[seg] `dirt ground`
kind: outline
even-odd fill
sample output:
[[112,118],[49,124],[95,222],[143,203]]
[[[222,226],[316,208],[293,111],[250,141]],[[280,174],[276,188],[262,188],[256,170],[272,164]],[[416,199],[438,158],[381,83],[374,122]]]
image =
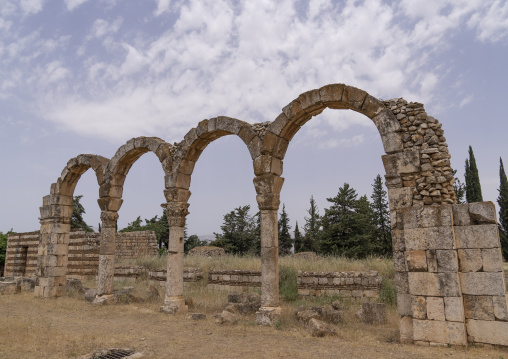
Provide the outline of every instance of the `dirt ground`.
[[77,358],[103,348],[131,348],[142,353],[148,358],[355,358],[504,358],[508,358],[508,349],[468,347],[452,348],[424,347],[413,345],[402,345],[397,342],[398,333],[395,313],[390,313],[388,324],[380,326],[370,326],[360,323],[339,324],[337,337],[313,338],[304,330],[292,325],[278,327],[260,327],[254,324],[254,317],[246,317],[235,326],[224,326],[216,324],[212,313],[207,313],[207,319],[200,321],[189,320],[185,315],[170,316],[158,312],[158,303],[103,306],[95,306],[82,300],[68,297],[56,299],[35,298],[30,292],[16,295],[0,296],[0,358]]

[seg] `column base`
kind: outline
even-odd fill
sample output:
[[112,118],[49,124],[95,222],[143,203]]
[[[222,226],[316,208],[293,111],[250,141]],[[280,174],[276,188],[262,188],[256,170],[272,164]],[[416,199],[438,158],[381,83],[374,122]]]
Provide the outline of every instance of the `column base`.
[[175,297],[167,297],[164,301],[164,305],[160,307],[160,311],[168,314],[187,313],[188,311],[188,307],[185,303],[185,300],[183,296],[177,296]]
[[260,307],[258,311],[256,313],[256,324],[261,325],[268,326],[272,326],[276,324],[280,319],[281,311],[282,313],[282,308],[280,307]]
[[93,302],[92,303],[96,305],[101,305],[114,304],[117,302],[116,298],[114,294],[107,294],[103,295],[97,295]]

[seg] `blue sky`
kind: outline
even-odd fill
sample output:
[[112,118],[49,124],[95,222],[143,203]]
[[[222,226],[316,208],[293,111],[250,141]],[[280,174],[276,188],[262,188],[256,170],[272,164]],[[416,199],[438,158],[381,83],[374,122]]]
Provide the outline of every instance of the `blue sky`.
[[[508,2],[492,0],[308,1],[51,0],[1,0],[0,13],[0,163],[2,170],[0,196],[0,232],[38,230],[39,206],[69,159],[85,152],[110,157],[131,137],[156,136],[172,143],[179,140],[202,119],[225,115],[253,123],[274,120],[284,106],[303,92],[331,83],[344,83],[361,88],[380,100],[400,97],[425,104],[427,112],[441,121],[452,157],[452,164],[462,179],[469,144],[474,147],[485,200],[496,201],[499,184],[499,156],[508,161],[506,108],[508,75]],[[346,181],[361,194],[371,195],[371,185],[377,173],[384,174],[381,159],[383,145],[370,119],[347,110],[327,110],[307,123],[291,142],[284,164],[285,183],[280,197],[292,221],[302,226],[312,194],[321,211]],[[256,208],[252,164],[243,142],[230,136],[211,143],[199,160],[192,178],[188,233],[202,235],[220,231],[223,215],[237,206],[249,204]],[[121,228],[138,216],[149,218],[161,213],[163,198],[163,172],[155,157],[149,153],[141,157],[127,177],[119,222]],[[96,226],[99,221],[98,188],[90,171],[79,181],[75,194],[82,194],[86,210],[85,221]]]

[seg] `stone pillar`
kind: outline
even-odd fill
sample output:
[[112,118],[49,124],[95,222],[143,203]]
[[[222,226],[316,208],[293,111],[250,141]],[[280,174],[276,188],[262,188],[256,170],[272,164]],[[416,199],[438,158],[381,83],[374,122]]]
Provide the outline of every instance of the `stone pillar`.
[[101,211],[101,217],[102,223],[100,248],[99,255],[98,282],[98,288],[97,293],[98,297],[102,297],[105,299],[113,299],[113,284],[115,263],[116,239],[116,225],[119,213],[111,211]]
[[254,183],[257,193],[257,200],[260,213],[261,245],[261,306],[259,310],[256,314],[256,323],[262,325],[273,325],[278,319],[281,313],[281,309],[279,305],[279,279],[278,256],[278,210],[280,203],[279,195],[284,179],[279,176],[271,174],[263,174],[255,178]]
[[170,233],[169,237],[168,260],[166,286],[166,292],[164,304],[159,310],[171,314],[187,312],[188,308],[185,304],[185,300],[183,294],[183,269],[184,247],[184,234],[186,218],[189,204],[185,202],[168,202],[166,206]]
[[57,297],[65,295],[66,276],[67,270],[70,223],[70,219],[72,212],[72,197],[64,196],[60,196],[60,204],[52,204],[50,196],[43,197],[43,205],[40,209],[41,213],[41,217],[40,221],[41,225],[40,233],[41,237],[38,249],[38,257],[36,274],[37,280],[34,295],[44,297]]

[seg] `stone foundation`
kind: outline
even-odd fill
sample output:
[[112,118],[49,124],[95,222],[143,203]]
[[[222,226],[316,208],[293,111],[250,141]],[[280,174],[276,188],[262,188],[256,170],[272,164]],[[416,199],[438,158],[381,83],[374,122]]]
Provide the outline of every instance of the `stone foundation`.
[[[203,271],[199,268],[194,268],[188,267],[184,269],[183,274],[183,278],[184,284],[189,283],[202,281],[204,277]],[[160,269],[162,270],[149,271],[149,278],[150,284],[156,286],[165,287],[167,278],[166,279],[167,269]]]

